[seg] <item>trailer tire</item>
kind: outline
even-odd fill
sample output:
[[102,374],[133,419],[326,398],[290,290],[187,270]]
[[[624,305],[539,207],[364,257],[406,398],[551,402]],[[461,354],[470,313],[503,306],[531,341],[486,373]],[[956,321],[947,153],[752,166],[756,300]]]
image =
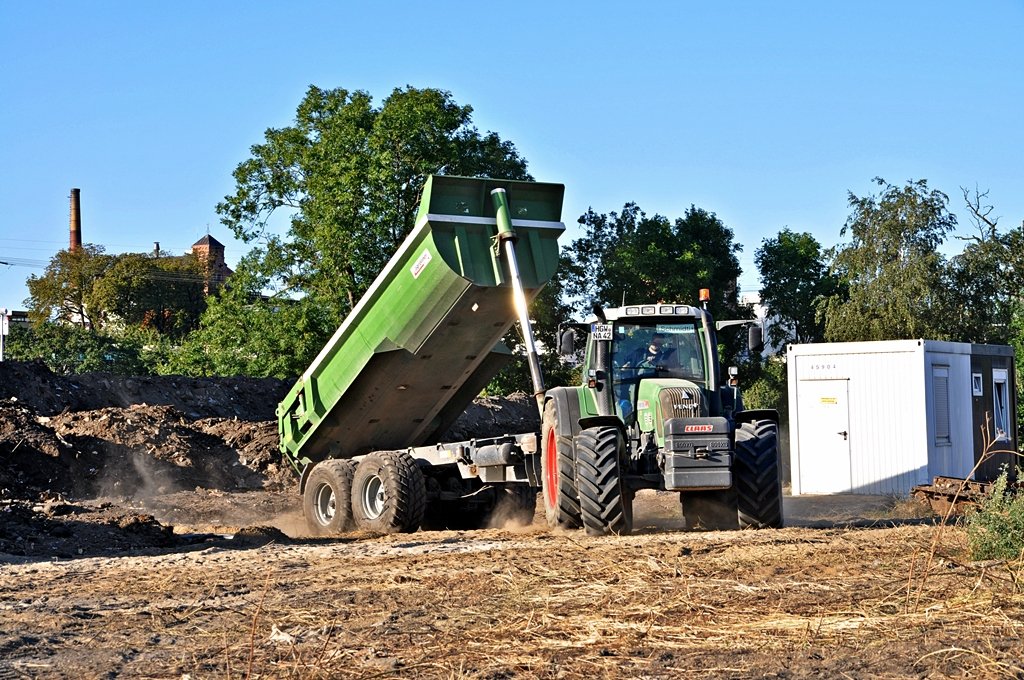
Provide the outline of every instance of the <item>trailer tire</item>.
[[327,459],[313,466],[307,479],[303,495],[303,514],[310,533],[315,536],[328,536],[341,534],[351,527],[352,519],[350,498],[354,473],[356,466],[355,461],[347,460]]
[[713,531],[735,530],[740,528],[738,513],[737,497],[734,489],[708,491],[692,491],[680,493],[680,503],[687,530],[701,529]]
[[545,405],[541,436],[542,448],[542,495],[546,520],[549,527],[575,529],[581,526],[580,502],[576,479],[576,464],[572,439],[560,434],[555,400],[551,399]]
[[769,420],[759,420],[742,424],[737,428],[733,475],[738,507],[738,520],[741,528],[780,528],[782,524],[782,499],[779,463],[777,424]]
[[612,425],[584,429],[575,437],[576,475],[580,501],[581,520],[588,535],[602,535],[611,534],[626,535],[632,532],[632,495],[623,483],[621,458],[625,447],[620,430]]
[[351,499],[352,515],[356,528],[381,533],[410,533],[416,531],[423,521],[426,503],[426,491],[424,475],[413,459],[407,453],[398,451],[381,451],[369,454],[362,459],[356,467],[352,485]]

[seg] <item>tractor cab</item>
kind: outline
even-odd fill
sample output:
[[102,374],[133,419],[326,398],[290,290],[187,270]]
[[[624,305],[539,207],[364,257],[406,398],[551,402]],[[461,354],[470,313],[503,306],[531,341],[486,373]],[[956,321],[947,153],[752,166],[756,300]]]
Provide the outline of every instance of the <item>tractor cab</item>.
[[625,423],[640,422],[643,430],[652,431],[654,414],[650,404],[657,402],[661,391],[665,389],[687,389],[699,391],[706,387],[707,373],[703,344],[702,331],[692,318],[666,319],[655,318],[620,322],[615,325],[611,345],[612,385],[617,413]]
[[669,419],[707,417],[718,405],[717,393],[720,380],[715,351],[716,343],[713,323],[705,310],[694,306],[658,304],[630,306],[601,310],[601,315],[589,319],[589,337],[583,371],[598,411],[606,415],[616,415],[631,434],[660,446],[664,444],[664,422]]

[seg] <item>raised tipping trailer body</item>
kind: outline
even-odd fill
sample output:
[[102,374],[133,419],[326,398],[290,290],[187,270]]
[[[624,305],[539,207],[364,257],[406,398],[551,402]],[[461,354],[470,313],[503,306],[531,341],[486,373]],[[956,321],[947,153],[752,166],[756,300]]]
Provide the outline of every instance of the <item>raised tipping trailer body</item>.
[[498,231],[491,191],[504,188],[513,230],[519,273],[527,299],[533,299],[555,272],[558,260],[557,238],[565,228],[560,219],[564,186],[557,184],[436,176],[427,179],[413,230],[359,302],[277,408],[281,450],[299,473],[324,458],[348,459],[376,451],[410,451],[427,466],[451,457],[456,448],[436,445],[442,435],[511,356],[500,340],[516,319],[508,265],[496,238]]

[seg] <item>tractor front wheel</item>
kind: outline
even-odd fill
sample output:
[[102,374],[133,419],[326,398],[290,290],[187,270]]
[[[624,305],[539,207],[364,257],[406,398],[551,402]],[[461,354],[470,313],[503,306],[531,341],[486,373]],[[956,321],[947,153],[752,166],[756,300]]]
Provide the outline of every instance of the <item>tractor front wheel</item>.
[[369,454],[360,461],[355,470],[351,494],[352,516],[357,528],[380,533],[411,533],[418,529],[423,520],[426,506],[426,487],[423,473],[407,453],[396,451],[381,451]]
[[622,459],[624,444],[620,430],[612,425],[584,429],[575,437],[576,476],[579,493],[582,524],[589,535],[619,534],[626,535],[632,532],[632,495],[622,482]]
[[737,499],[739,524],[743,528],[780,528],[783,522],[782,513],[782,499],[779,463],[777,424],[767,419],[741,424],[736,431],[736,452],[733,469],[734,486]]
[[581,527],[580,502],[576,480],[575,460],[572,439],[559,434],[556,405],[553,399],[547,402],[545,406],[541,437],[542,447],[542,494],[546,520],[549,527],[574,529]]

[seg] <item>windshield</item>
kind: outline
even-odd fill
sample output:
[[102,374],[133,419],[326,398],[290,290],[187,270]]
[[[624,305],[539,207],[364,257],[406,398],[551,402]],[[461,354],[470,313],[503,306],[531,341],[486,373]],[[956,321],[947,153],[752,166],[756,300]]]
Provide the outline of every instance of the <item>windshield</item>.
[[666,322],[653,321],[630,323],[620,323],[616,325],[612,345],[613,382],[618,401],[626,400],[631,403],[635,401],[635,386],[644,378],[680,378],[701,382],[705,380],[703,349],[703,332],[694,320]]

